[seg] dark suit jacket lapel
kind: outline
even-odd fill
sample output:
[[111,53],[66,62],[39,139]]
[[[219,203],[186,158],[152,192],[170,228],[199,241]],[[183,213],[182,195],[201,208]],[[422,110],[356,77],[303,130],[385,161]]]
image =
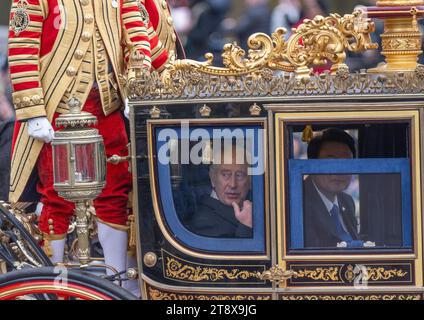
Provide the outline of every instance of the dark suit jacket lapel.
[[227,221],[233,225],[238,227],[239,223],[238,221],[235,217],[233,208],[222,204],[220,201],[215,199],[208,196],[203,199],[202,199],[204,204],[210,208],[216,214],[222,219]]
[[323,229],[328,231],[332,235],[338,239],[338,235],[336,231],[336,227],[325,205],[312,182],[312,178],[308,177],[305,182],[305,191],[310,197],[311,204],[314,204],[313,209],[316,218],[322,226]]

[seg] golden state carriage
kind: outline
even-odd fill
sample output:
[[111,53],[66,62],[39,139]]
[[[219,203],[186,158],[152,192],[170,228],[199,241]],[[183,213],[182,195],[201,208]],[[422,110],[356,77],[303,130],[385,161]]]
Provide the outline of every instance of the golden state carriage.
[[[386,299],[423,300],[422,180],[423,176],[422,158],[423,138],[424,66],[417,63],[421,51],[422,37],[418,23],[424,14],[424,2],[416,0],[380,0],[376,7],[363,8],[345,16],[334,14],[305,21],[285,39],[286,30],[278,29],[272,35],[258,34],[250,36],[248,55],[238,46],[230,43],[223,48],[223,67],[213,67],[213,55],[206,55],[206,61],[172,60],[162,74],[123,79],[130,94],[131,161],[133,180],[133,230],[130,243],[136,249],[138,266],[126,274],[139,280],[143,298],[157,300],[247,300],[354,299],[363,300]],[[0,299],[30,294],[36,298],[72,295],[82,298],[131,298],[111,283],[106,284],[100,278],[84,284],[83,274],[68,269],[70,282],[66,287],[57,283],[44,266],[52,265],[27,232],[34,227],[30,217],[5,204],[1,211],[1,259],[4,271],[21,269],[0,277]],[[223,233],[224,222],[208,233],[191,222],[202,209],[202,197],[208,196],[220,200],[211,173],[215,152],[227,144],[234,147],[235,142],[242,144],[248,164],[250,182],[244,200],[250,201],[252,215],[249,234]],[[329,176],[350,178],[344,189],[354,204],[355,238],[325,244],[312,238],[307,180]],[[356,157],[307,158],[308,142],[328,128],[342,130],[353,139]],[[350,71],[346,62],[347,53],[378,49],[371,39],[374,28],[373,18],[385,20],[381,53],[387,60],[373,69]],[[79,232],[78,256],[84,264],[94,259],[83,255],[88,244]],[[330,64],[328,71],[313,73],[312,66]],[[44,282],[36,282],[37,272],[44,272]],[[87,219],[81,228],[88,229]],[[243,174],[233,178],[243,180]],[[349,210],[340,204],[341,211]]]

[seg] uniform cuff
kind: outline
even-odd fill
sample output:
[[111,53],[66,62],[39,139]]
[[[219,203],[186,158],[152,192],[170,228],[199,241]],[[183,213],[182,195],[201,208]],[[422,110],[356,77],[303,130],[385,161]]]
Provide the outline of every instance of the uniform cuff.
[[34,88],[36,89],[31,89],[19,91],[13,93],[13,102],[16,114],[16,119],[19,121],[25,121],[32,118],[41,117],[46,117],[46,113],[44,101],[44,96],[42,88]]

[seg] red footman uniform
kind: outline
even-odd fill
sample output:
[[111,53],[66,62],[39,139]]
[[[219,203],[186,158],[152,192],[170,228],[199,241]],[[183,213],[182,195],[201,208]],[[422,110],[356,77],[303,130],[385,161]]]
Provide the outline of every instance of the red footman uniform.
[[[92,113],[98,117],[98,129],[104,138],[107,156],[126,154],[127,137],[120,109],[123,107],[124,91],[117,79],[119,75],[125,75],[129,53],[136,50],[145,56],[144,63],[146,70],[163,68],[168,58],[168,53],[158,38],[143,0],[14,0],[11,15],[9,42],[9,62],[14,92],[13,98],[18,124],[15,131],[13,148],[10,202],[34,200],[27,197],[30,191],[37,190],[44,205],[39,226],[48,240],[64,239],[67,231],[69,219],[73,212],[73,204],[59,198],[53,188],[52,156],[51,145],[29,137],[27,120],[39,117],[47,117],[54,127],[54,120],[59,114],[68,112],[68,101],[74,97],[84,105],[83,109]],[[117,229],[125,228],[127,220],[127,202],[131,184],[127,162],[116,166],[108,165],[105,189],[94,203],[99,220]],[[39,178],[36,184],[30,183],[35,176]]]

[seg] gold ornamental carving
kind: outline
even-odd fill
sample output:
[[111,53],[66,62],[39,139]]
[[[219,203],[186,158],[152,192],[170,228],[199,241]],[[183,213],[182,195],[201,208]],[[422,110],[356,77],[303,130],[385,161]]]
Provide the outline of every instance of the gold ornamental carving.
[[262,109],[259,105],[256,104],[258,103],[254,103],[249,109],[249,111],[252,117],[253,116],[260,116]]
[[424,5],[424,1],[422,0],[380,0],[378,1],[377,2],[377,6],[383,7],[386,6],[419,6]]
[[[417,21],[423,17],[423,12],[419,6],[424,5],[423,0],[382,0],[377,2],[378,7],[372,7],[367,8],[368,16],[382,19],[384,22],[384,32],[381,36],[382,42],[382,55],[386,57],[386,62],[370,70],[370,72],[378,73],[391,72],[399,72],[412,71],[417,67],[419,54],[423,53],[421,49],[422,43],[422,34]],[[382,11],[379,7],[385,7]]]
[[157,289],[149,287],[148,288],[149,299],[154,300],[197,300],[220,301],[226,301],[237,300],[237,301],[244,300],[271,300],[271,295],[257,295],[259,296],[251,295],[244,295],[240,294],[228,295],[220,295],[192,294],[177,293],[167,292],[163,292]]
[[149,112],[152,119],[156,119],[160,118],[161,112],[161,111],[158,107],[154,106],[154,108],[153,106]]
[[383,267],[366,267],[367,272],[363,276],[362,280],[380,281],[389,280],[393,278],[401,278],[405,277],[408,273],[408,272],[403,270],[394,268],[395,269],[386,269]]
[[321,267],[317,267],[319,268],[311,269],[303,269],[296,270],[296,274],[293,278],[306,278],[318,281],[318,280],[325,281],[340,281],[339,273],[341,268],[337,267],[327,267],[329,268]]
[[142,91],[143,101],[163,99],[194,99],[214,96],[218,98],[237,97],[299,97],[330,96],[342,94],[353,95],[409,94],[424,94],[424,68],[421,64],[412,71],[380,74],[371,73],[363,70],[351,73],[347,67],[341,67],[333,74],[327,71],[313,75],[308,79],[299,79],[292,73],[275,75],[272,70],[265,68],[253,75],[249,74],[238,77],[215,76],[207,74],[201,75],[197,72],[188,69],[184,71],[180,70],[174,74],[174,80],[169,86],[165,86],[157,73],[152,73],[151,86],[140,86],[133,94],[134,98]]
[[286,270],[281,267],[277,265],[270,269],[265,271],[261,273],[257,273],[258,278],[262,280],[269,281],[274,284],[279,285],[285,285],[287,280],[297,276],[297,272],[296,272],[292,270]]
[[166,266],[165,275],[168,277],[179,280],[183,280],[197,282],[213,282],[231,280],[246,280],[252,278],[258,279],[256,272],[246,271],[248,270],[242,270],[238,268],[229,269],[225,269],[217,267],[205,266],[196,265],[196,266],[184,264],[174,258],[166,257]]
[[419,294],[376,294],[369,295],[285,295],[280,298],[283,300],[422,300],[422,296]]
[[14,216],[23,226],[34,239],[38,242],[42,240],[43,236],[36,223],[37,219],[37,217],[35,213],[25,213],[25,211],[17,209],[18,208],[10,208],[9,210]]
[[199,113],[200,113],[202,117],[209,117],[211,115],[212,109],[208,106],[206,104],[204,105],[203,106],[199,108]]
[[[420,50],[421,48],[421,41],[420,39],[412,38],[410,39],[406,38],[390,37],[386,37],[382,38],[382,49],[387,53],[388,50],[402,50],[406,51],[411,50]],[[420,37],[420,33],[416,36]],[[406,36],[410,36],[412,35],[408,35]]]
[[298,77],[309,77],[311,71],[309,67],[316,65],[325,65],[328,61],[333,64],[332,71],[336,71],[340,67],[345,65],[346,51],[358,52],[377,48],[377,44],[371,42],[370,34],[375,30],[374,24],[370,19],[364,18],[361,10],[342,16],[333,13],[329,17],[317,16],[313,19],[306,19],[298,28],[294,29],[287,42],[284,37],[287,32],[284,28],[279,28],[270,36],[263,33],[253,34],[248,40],[249,50],[247,54],[238,44],[225,44],[222,55],[224,67],[216,67],[212,65],[214,57],[211,53],[205,54],[206,62],[201,62],[190,60],[178,60],[172,59],[162,75],[166,87],[174,87],[178,79],[177,75],[180,70],[198,73],[198,79],[204,74],[232,77],[245,75],[260,76],[260,71],[265,68],[276,71],[296,72]]

